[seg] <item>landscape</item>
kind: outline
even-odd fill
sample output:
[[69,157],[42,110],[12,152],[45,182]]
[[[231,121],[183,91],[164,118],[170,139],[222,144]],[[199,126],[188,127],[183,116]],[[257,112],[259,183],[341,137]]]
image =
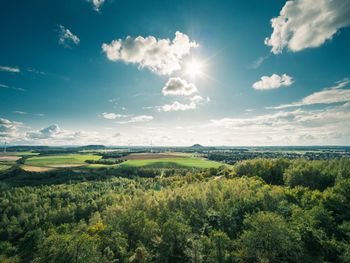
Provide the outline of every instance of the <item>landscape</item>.
[[93,0],[29,1],[11,0],[0,3],[0,208],[0,263],[281,263],[350,263],[350,0],[257,0],[235,1],[193,0],[151,0],[147,1]]

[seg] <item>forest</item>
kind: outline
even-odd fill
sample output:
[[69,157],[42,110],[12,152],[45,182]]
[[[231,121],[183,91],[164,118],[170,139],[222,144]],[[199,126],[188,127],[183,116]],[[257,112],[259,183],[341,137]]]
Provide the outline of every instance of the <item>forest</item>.
[[85,174],[64,170],[41,173],[30,173],[14,168],[0,173],[0,262],[75,262],[162,262],[166,263],[189,262],[350,262],[350,160],[346,158],[334,160],[280,159],[258,159],[238,162],[234,165],[207,169],[119,169],[91,171]]

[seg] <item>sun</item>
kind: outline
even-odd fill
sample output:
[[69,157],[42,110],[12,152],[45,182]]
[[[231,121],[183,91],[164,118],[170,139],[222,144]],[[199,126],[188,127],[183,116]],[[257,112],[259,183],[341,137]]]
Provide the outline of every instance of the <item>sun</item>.
[[203,74],[203,64],[196,60],[192,60],[187,64],[185,68],[186,74],[190,75],[191,77],[195,77]]

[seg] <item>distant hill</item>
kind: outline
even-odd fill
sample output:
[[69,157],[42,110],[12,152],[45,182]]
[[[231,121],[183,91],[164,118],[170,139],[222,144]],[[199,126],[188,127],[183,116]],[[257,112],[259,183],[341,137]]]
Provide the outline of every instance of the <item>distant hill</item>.
[[191,148],[205,148],[205,147],[199,144],[195,144],[191,146],[189,147]]

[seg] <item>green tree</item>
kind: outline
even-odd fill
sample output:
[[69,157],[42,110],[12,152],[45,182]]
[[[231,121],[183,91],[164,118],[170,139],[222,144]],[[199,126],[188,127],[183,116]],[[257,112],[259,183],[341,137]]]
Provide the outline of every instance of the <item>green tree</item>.
[[292,230],[283,217],[271,212],[258,212],[247,217],[244,221],[245,229],[237,241],[237,250],[236,252],[237,260],[241,262],[259,262],[263,263],[270,262],[300,262],[300,249],[299,244],[300,238],[296,232]]

